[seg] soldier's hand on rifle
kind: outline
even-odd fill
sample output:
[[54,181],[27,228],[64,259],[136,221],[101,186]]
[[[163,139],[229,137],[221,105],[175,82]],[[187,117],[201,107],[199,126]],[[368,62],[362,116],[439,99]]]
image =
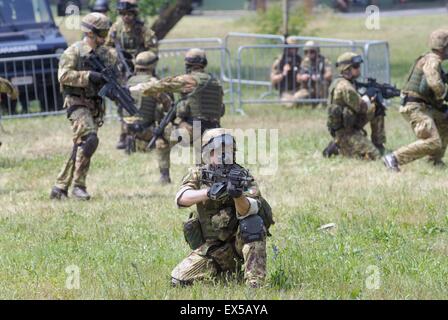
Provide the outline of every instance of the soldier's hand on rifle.
[[291,65],[289,64],[285,64],[283,68],[283,76],[287,76],[287,75],[291,70]]
[[102,74],[98,72],[92,71],[90,71],[89,74],[89,80],[92,84],[96,85],[100,85],[104,84],[104,80]]
[[243,193],[243,189],[240,183],[230,180],[229,180],[227,184],[227,191],[230,197],[231,196],[233,198],[237,198],[241,197]]

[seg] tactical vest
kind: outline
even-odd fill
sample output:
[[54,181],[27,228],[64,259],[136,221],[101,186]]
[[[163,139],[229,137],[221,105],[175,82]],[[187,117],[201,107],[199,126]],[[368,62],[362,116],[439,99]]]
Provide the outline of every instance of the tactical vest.
[[416,93],[417,94],[424,99],[428,99],[429,100],[433,99],[432,93],[428,85],[422,68],[419,63],[426,55],[418,57],[414,64],[411,68],[407,81],[403,89],[403,91]]
[[[154,123],[156,119],[156,110],[158,103],[156,99],[152,97],[148,96],[144,96],[137,92],[132,92],[132,96],[136,102],[136,104],[139,109],[144,122],[150,124]],[[136,75],[132,77],[128,80],[128,86],[134,86],[142,83],[149,82],[153,78],[151,75],[142,74]]]
[[[99,99],[98,93],[101,88],[100,86],[96,86],[90,83],[85,88],[62,85],[62,92],[64,96],[71,95],[85,98],[94,99]],[[74,44],[78,51],[78,56],[77,60],[76,71],[90,71],[92,70],[88,64],[87,65],[87,60],[92,50],[83,42],[81,41]],[[97,53],[104,64],[109,64],[105,61],[104,56],[105,52],[99,47],[100,52]]]
[[223,114],[223,108],[222,87],[218,81],[213,76],[203,72],[194,72],[191,74],[197,82],[198,86],[188,99],[188,104],[190,108],[192,118],[210,121],[219,121]]
[[116,35],[117,39],[121,44],[123,50],[130,54],[135,58],[139,53],[145,50],[144,36],[143,29],[144,24],[141,20],[137,20],[129,32],[125,30],[124,21],[119,21],[116,26]]

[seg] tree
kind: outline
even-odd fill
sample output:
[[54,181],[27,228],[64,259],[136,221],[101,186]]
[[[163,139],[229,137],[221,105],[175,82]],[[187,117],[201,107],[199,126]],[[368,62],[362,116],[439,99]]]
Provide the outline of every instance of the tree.
[[183,17],[191,12],[193,8],[192,5],[192,0],[177,0],[173,1],[170,1],[166,7],[162,9],[156,21],[153,23],[152,28],[156,34],[156,35],[159,40],[164,38],[169,32]]

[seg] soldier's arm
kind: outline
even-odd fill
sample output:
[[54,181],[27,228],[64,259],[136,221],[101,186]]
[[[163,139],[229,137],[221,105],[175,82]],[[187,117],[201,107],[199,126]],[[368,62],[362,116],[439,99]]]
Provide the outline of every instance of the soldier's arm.
[[326,81],[332,81],[333,74],[332,71],[332,65],[330,61],[326,58],[325,57],[324,72],[324,76],[323,76]]
[[257,214],[259,210],[260,206],[259,199],[261,196],[258,186],[256,182],[252,182],[248,189],[244,191],[243,195],[241,197],[234,199],[238,219],[242,219],[250,215]]
[[433,92],[437,100],[443,100],[447,94],[447,85],[443,81],[441,74],[441,66],[440,61],[434,58],[430,58],[423,64],[423,71],[427,81],[428,85]]
[[341,82],[336,89],[341,96],[344,102],[353,112],[361,114],[366,114],[370,106],[369,101],[361,97],[356,90],[352,85],[345,82]]
[[8,80],[1,78],[0,79],[0,93],[5,93],[8,95],[9,95],[12,100],[17,100],[18,96],[18,91]]
[[276,59],[272,66],[271,71],[271,76],[270,76],[272,85],[275,85],[281,82],[284,77],[284,76],[279,68],[280,63],[280,59]]
[[105,42],[105,45],[109,47],[115,47],[115,40],[114,36],[116,35],[116,26],[117,25],[113,24],[109,31],[108,35]]
[[145,50],[153,52],[153,53],[158,54],[158,41],[157,37],[154,32],[154,31],[146,27],[145,26],[143,31],[144,33],[144,44]]
[[141,84],[131,87],[130,90],[132,92],[138,91],[144,96],[153,96],[163,92],[168,93],[183,93],[187,94],[195,90],[198,85],[197,81],[193,77],[189,75],[182,75],[184,76],[171,77],[160,80],[151,81],[146,83]]
[[162,112],[168,112],[172,105],[172,101],[173,102],[171,98],[168,94],[164,93],[161,93],[156,96],[156,100],[161,104],[162,108]]
[[89,71],[77,71],[77,61],[79,54],[75,46],[70,46],[64,53],[61,57],[59,63],[58,75],[58,79],[61,84],[76,87],[87,87],[89,84]]
[[200,173],[197,168],[189,169],[189,173],[183,178],[183,181],[181,187],[176,195],[175,201],[177,206],[180,208],[184,208],[189,207],[198,203],[208,200],[207,191],[208,193],[208,188],[200,189]]

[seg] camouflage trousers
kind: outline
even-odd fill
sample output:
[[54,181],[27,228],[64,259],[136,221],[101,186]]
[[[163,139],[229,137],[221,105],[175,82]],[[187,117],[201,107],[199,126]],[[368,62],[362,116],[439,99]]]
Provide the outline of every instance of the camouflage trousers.
[[[380,158],[381,156],[380,152],[376,146],[384,144],[386,141],[384,117],[380,116],[376,117],[372,115],[367,118],[366,122],[370,123],[371,129],[371,139],[368,138],[364,130],[354,129],[341,129],[336,132],[335,142],[337,143],[340,153],[344,156],[358,158],[366,160],[375,160]],[[360,123],[360,127],[364,127],[364,125]]]
[[[170,153],[172,145],[169,143],[171,134],[173,127],[170,123],[165,129],[164,133],[163,138],[159,138],[156,142],[156,155],[159,169],[170,169]],[[129,135],[133,135],[135,139],[136,150],[142,152],[146,152],[148,143],[149,143],[153,136],[153,130],[155,129],[155,125],[152,125],[144,130],[143,132],[134,133],[129,130],[127,118],[126,117],[123,119],[121,132],[126,136]]]
[[322,82],[312,82],[311,85],[312,86],[311,91],[306,84],[302,84],[301,88],[297,93],[295,96],[298,99],[326,99],[328,95],[328,90],[329,86],[328,83],[324,82],[320,81]]
[[236,238],[232,242],[221,243],[217,246],[213,243],[208,242],[194,251],[173,269],[171,276],[180,282],[186,284],[190,284],[195,281],[211,279],[224,272],[240,272],[242,264],[244,271],[244,279],[248,285],[254,285],[258,286],[262,285],[266,275],[266,240],[244,244],[238,232]]
[[286,91],[281,94],[281,104],[286,108],[291,108],[298,107],[299,103],[293,101],[296,100],[300,99],[300,90],[296,92],[290,91]]
[[90,165],[91,157],[85,157],[83,149],[80,145],[83,138],[92,133],[97,133],[100,119],[94,117],[90,109],[86,107],[78,107],[73,111],[69,117],[71,124],[73,135],[73,149],[68,159],[64,164],[60,173],[57,178],[55,186],[66,191],[73,182],[74,186],[81,187],[86,187],[86,180]]
[[448,120],[445,119],[444,113],[438,111],[420,103],[410,103],[400,107],[400,112],[403,116],[410,124],[418,140],[406,146],[400,148],[394,152],[399,164],[402,165],[429,155],[429,161],[441,161],[444,156],[448,143]]

